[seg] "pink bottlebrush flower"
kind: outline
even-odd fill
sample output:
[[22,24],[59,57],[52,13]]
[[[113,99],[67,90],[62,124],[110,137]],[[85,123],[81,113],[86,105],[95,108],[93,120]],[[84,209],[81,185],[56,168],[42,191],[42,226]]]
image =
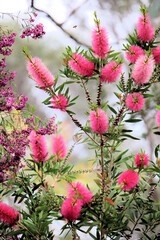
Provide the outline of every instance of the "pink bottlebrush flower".
[[92,76],[94,69],[95,68],[94,63],[93,63],[89,61],[84,57],[80,54],[76,53],[74,53],[73,57],[70,61],[69,59],[69,65],[73,71],[74,71],[79,74],[83,76],[87,76],[88,77]]
[[67,153],[67,148],[66,143],[63,136],[61,135],[53,135],[51,139],[52,141],[52,152],[54,156],[55,154],[55,160],[58,161],[62,160],[66,155]]
[[148,83],[152,75],[154,68],[154,60],[152,56],[149,57],[145,55],[141,55],[137,60],[133,68],[132,73],[132,77],[134,80],[136,84],[140,85],[146,83]]
[[118,63],[118,65],[115,61],[111,61],[110,63],[104,66],[101,70],[101,74],[100,79],[102,82],[106,82],[111,83],[117,80],[121,73],[122,69],[122,64]]
[[20,213],[15,210],[15,209],[0,201],[0,221],[8,225],[13,224],[15,224],[18,219],[18,214]]
[[135,92],[130,94],[127,96],[127,97],[125,101],[126,105],[128,108],[129,109],[133,111],[140,111],[143,107],[145,102],[143,97],[144,96],[140,94]]
[[36,58],[32,58],[32,60],[27,62],[27,68],[29,73],[37,84],[38,84],[38,86],[44,89],[49,88],[54,85],[54,78],[53,76],[47,68],[42,62],[40,59],[35,57]]
[[145,53],[145,52],[142,48],[138,46],[132,45],[130,48],[130,50],[127,50],[125,53],[126,58],[132,63],[135,63],[137,59],[138,59],[140,55],[144,55]]
[[143,153],[138,153],[140,154],[136,154],[135,159],[135,164],[138,168],[142,166],[143,163],[144,167],[145,168],[148,164],[149,160],[149,156],[148,155]]
[[82,205],[83,205],[90,202],[93,196],[92,192],[89,190],[79,182],[75,183],[73,182],[74,183],[70,184],[68,188],[69,196],[71,199],[74,196],[76,196],[76,198],[80,198],[80,199],[82,203]]
[[127,190],[129,191],[135,187],[139,182],[139,175],[136,171],[135,173],[131,168],[130,170],[128,170],[124,172],[121,174],[120,175],[117,181],[118,184],[122,184],[121,189],[123,190]]
[[94,29],[92,33],[92,47],[93,51],[95,54],[96,55],[100,58],[104,59],[107,55],[109,51],[109,46],[107,32],[105,28],[104,27],[100,27],[95,29]]
[[137,34],[139,39],[143,41],[147,42],[152,40],[155,34],[155,30],[153,26],[151,24],[150,19],[148,15],[147,13],[147,15],[143,15],[139,17],[137,25]]
[[69,198],[65,199],[62,205],[61,209],[61,213],[65,219],[66,218],[68,220],[73,221],[77,220],[80,215],[81,207],[82,209],[82,204],[81,200],[72,198]]
[[108,119],[106,114],[102,109],[98,108],[97,111],[91,111],[90,114],[89,118],[90,120],[90,126],[93,132],[97,133],[102,134],[106,132],[107,132],[109,126]]
[[30,135],[30,145],[34,160],[36,161],[34,162],[43,162],[47,161],[48,157],[48,152],[47,147],[46,140],[44,135],[36,134],[35,130],[34,132],[33,130]]
[[54,108],[58,109],[62,111],[66,111],[66,107],[68,106],[68,100],[65,96],[61,95],[60,95],[53,97],[51,101],[51,103],[53,107]]
[[155,65],[156,64],[160,65],[160,46],[157,47],[152,50],[152,53],[155,61]]
[[159,130],[160,128],[160,109],[156,114],[156,120]]

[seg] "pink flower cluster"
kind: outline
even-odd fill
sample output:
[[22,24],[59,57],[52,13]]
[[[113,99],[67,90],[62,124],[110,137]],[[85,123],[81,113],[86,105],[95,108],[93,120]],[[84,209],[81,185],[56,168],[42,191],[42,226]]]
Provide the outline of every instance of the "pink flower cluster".
[[66,143],[64,137],[60,134],[58,135],[53,135],[51,139],[52,141],[52,152],[54,156],[55,154],[55,159],[56,163],[58,160],[58,162],[62,160],[67,154],[67,148]]
[[148,154],[146,154],[142,152],[137,154],[136,153],[135,160],[135,164],[139,169],[143,164],[143,168],[144,168],[148,165],[149,161],[149,157]]
[[[23,34],[19,36],[22,38],[24,38],[30,36],[34,39],[41,38],[45,33],[43,24],[39,23],[41,24],[37,24],[37,25],[30,28],[28,28],[21,33]],[[33,23],[33,20],[32,21]]]
[[134,81],[137,85],[141,85],[145,83],[148,83],[151,77],[154,70],[154,64],[155,64],[154,60],[152,56],[140,55],[135,64],[132,71],[132,77]]
[[47,161],[48,157],[48,152],[47,145],[46,141],[45,136],[37,134],[35,131],[32,131],[30,135],[30,144],[33,155],[34,161],[37,162],[43,162]]
[[105,28],[103,27],[98,26],[98,29],[97,27],[93,30],[92,35],[92,47],[94,54],[98,56],[98,57],[103,59],[106,58],[107,55],[109,51],[109,46],[107,32]]
[[63,202],[61,209],[61,213],[63,216],[65,218],[70,221],[75,221],[80,215],[80,213],[82,206],[88,203],[92,200],[93,195],[90,190],[89,190],[84,186],[80,183],[79,182],[75,183],[71,183],[68,188],[68,193],[69,197]]
[[139,174],[131,169],[130,169],[126,171],[121,174],[120,175],[117,181],[117,183],[121,185],[121,189],[124,190],[130,191],[132,189],[138,184],[140,179],[139,178]]
[[137,28],[137,32],[138,38],[142,41],[143,41],[147,42],[152,40],[155,34],[155,32],[154,28],[151,24],[150,19],[148,15],[149,14],[145,14],[139,17],[141,18],[138,19]]
[[8,84],[9,81],[13,80],[16,74],[16,72],[10,72],[3,70],[5,69],[0,69],[0,88]]
[[0,201],[0,221],[4,223],[5,224],[9,225],[11,224],[15,224],[18,219],[18,214],[19,214],[15,209]]
[[10,111],[14,109],[19,110],[23,109],[26,105],[27,100],[28,102],[28,97],[25,97],[23,94],[17,98],[15,97],[13,92],[12,91],[11,87],[7,87],[9,88],[4,88],[0,90],[0,110],[3,111]]
[[76,53],[74,53],[72,58],[73,59],[69,60],[69,65],[73,71],[74,71],[83,76],[89,77],[92,76],[94,69],[95,68],[94,63],[93,63],[89,61],[84,57],[80,54]]
[[[132,71],[132,75],[131,75],[136,85],[142,85],[149,82],[150,79],[154,70],[154,65],[156,64],[160,64],[160,47],[157,47],[152,50],[152,55],[146,55],[144,49],[138,46],[134,45],[133,45],[129,47],[129,48],[125,53],[126,57],[131,63],[135,64]],[[137,33],[139,40],[144,41],[142,42],[147,42],[152,40],[155,34],[154,28],[151,24],[148,14],[145,14],[141,16],[140,17],[137,24]]]
[[157,47],[152,50],[152,53],[155,61],[155,65],[156,64],[160,65],[160,46]]
[[106,132],[107,132],[109,126],[108,119],[106,114],[102,109],[98,108],[97,111],[91,111],[89,116],[90,122],[90,126],[92,130],[92,132],[96,133],[103,134]]
[[127,96],[125,101],[126,105],[128,108],[129,109],[133,111],[140,111],[143,107],[145,102],[144,101],[143,95],[140,94],[135,92],[133,93],[132,93]]
[[[95,28],[92,32],[92,49],[94,54],[99,58],[104,59],[107,57],[109,50],[109,46],[107,32],[105,28],[98,25]],[[89,61],[85,57],[80,54],[74,52],[73,56],[67,63],[73,71],[83,76],[88,77],[92,77],[94,73],[96,71],[94,63]],[[117,80],[120,75],[122,71],[122,65],[121,63],[117,63],[114,61],[112,61],[100,69],[100,79],[101,81],[107,83],[105,82],[111,83]],[[66,63],[66,58],[65,61]]]
[[27,68],[29,73],[38,85],[39,87],[44,89],[49,88],[54,85],[54,78],[53,76],[47,68],[42,62],[40,59],[35,57],[35,58],[28,60],[27,64]]
[[[36,133],[42,135],[51,135],[56,133],[57,131],[57,124],[55,122],[55,117],[51,117],[53,118],[47,123],[45,127],[39,127],[37,131],[36,129]],[[30,119],[32,123],[33,121],[32,117],[31,119]]]
[[13,45],[13,44],[15,41],[15,39],[16,33],[13,33],[8,36],[2,34],[0,37],[0,54],[4,55],[8,55],[7,56],[11,54],[12,53],[12,49],[9,48]]
[[68,106],[68,99],[63,95],[57,95],[59,96],[54,96],[51,101],[52,107],[56,109],[58,109],[62,111],[66,111],[66,107]]
[[[34,161],[37,162],[46,162],[48,159],[48,152],[46,140],[43,132],[36,130],[38,131],[33,131],[31,132],[30,137],[30,145],[33,156]],[[60,133],[59,135],[55,135],[51,136],[51,144],[52,152],[55,157],[55,162],[58,162],[62,160],[67,154],[67,146],[64,138]],[[37,132],[38,132],[40,133],[38,134]]]
[[140,56],[145,54],[145,52],[142,48],[138,46],[133,45],[129,47],[131,48],[129,49],[125,52],[126,57],[131,63],[135,63]]
[[122,71],[122,64],[117,63],[119,64],[117,64],[115,61],[111,61],[110,63],[104,66],[101,70],[101,74],[100,79],[102,82],[106,82],[111,83],[117,80],[120,75]]

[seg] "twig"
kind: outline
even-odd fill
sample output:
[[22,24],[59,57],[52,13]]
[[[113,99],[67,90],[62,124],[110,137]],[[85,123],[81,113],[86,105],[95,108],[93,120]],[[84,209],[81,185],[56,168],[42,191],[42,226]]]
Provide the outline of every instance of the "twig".
[[67,112],[69,116],[70,116],[72,120],[76,125],[77,126],[91,139],[96,145],[100,146],[98,142],[97,144],[97,141],[92,138],[83,128],[83,127],[79,121],[75,118],[73,116],[71,113]]
[[100,135],[101,147],[101,172],[102,178],[101,193],[102,198],[101,203],[102,204],[101,207],[102,211],[101,216],[101,238],[99,239],[104,240],[104,232],[103,225],[102,221],[103,223],[104,213],[104,202],[105,186],[105,170],[104,159],[104,155],[103,150],[104,144],[103,140],[102,135]]
[[38,240],[40,239],[35,236],[34,235],[31,231],[30,233],[30,230],[24,225],[19,221],[18,223],[19,225],[20,226],[24,229],[28,231],[32,236],[34,239]]
[[100,106],[101,104],[101,98],[100,98],[102,91],[102,83],[100,80],[99,82],[97,94],[97,105]]
[[48,18],[59,28],[65,33],[73,40],[77,43],[84,46],[89,47],[90,47],[90,46],[86,44],[86,43],[79,40],[79,38],[77,38],[74,36],[68,31],[63,27],[63,24],[67,22],[66,21],[62,23],[58,23],[50,14],[43,10],[36,7],[35,6],[34,0],[31,0],[31,7],[37,11],[40,12],[44,13],[47,17]]
[[92,169],[85,169],[83,170],[77,170],[69,172],[67,173],[70,174],[76,174],[74,173],[78,174],[91,173],[95,171]]
[[84,88],[86,95],[86,97],[89,103],[92,104],[93,104],[93,103],[90,96],[89,92],[82,78],[81,81],[81,82]]

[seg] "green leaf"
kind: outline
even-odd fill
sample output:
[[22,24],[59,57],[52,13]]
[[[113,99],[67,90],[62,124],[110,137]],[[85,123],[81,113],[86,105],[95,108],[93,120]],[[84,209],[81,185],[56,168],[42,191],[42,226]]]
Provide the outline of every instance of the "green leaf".
[[116,110],[110,106],[108,104],[108,108],[115,114],[117,114]]
[[156,104],[155,105],[158,110],[160,110],[160,106]]
[[140,140],[140,139],[135,137],[128,134],[123,134],[119,136],[123,137],[127,137],[135,140]]
[[158,132],[154,132],[154,134],[159,135],[160,135],[160,131],[156,131]]
[[115,161],[116,162],[120,160],[121,160],[122,156],[125,155],[128,151],[128,149],[124,151],[119,155],[118,156]]
[[141,119],[127,119],[129,120],[125,120],[125,122],[134,123],[142,121]]
[[155,149],[155,155],[157,159],[158,157],[158,152],[160,152],[160,144],[158,144]]

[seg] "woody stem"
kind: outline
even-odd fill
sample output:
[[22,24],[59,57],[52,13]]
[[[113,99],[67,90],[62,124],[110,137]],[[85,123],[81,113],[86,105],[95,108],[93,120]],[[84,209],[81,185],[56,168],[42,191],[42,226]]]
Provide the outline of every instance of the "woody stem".
[[100,137],[100,143],[101,147],[100,145],[101,151],[101,169],[102,183],[101,187],[102,203],[101,201],[102,206],[100,207],[102,207],[101,220],[101,240],[104,240],[104,234],[103,223],[102,223],[104,216],[104,201],[105,185],[105,171],[104,158],[104,154],[103,150],[104,144],[103,139],[101,134]]

